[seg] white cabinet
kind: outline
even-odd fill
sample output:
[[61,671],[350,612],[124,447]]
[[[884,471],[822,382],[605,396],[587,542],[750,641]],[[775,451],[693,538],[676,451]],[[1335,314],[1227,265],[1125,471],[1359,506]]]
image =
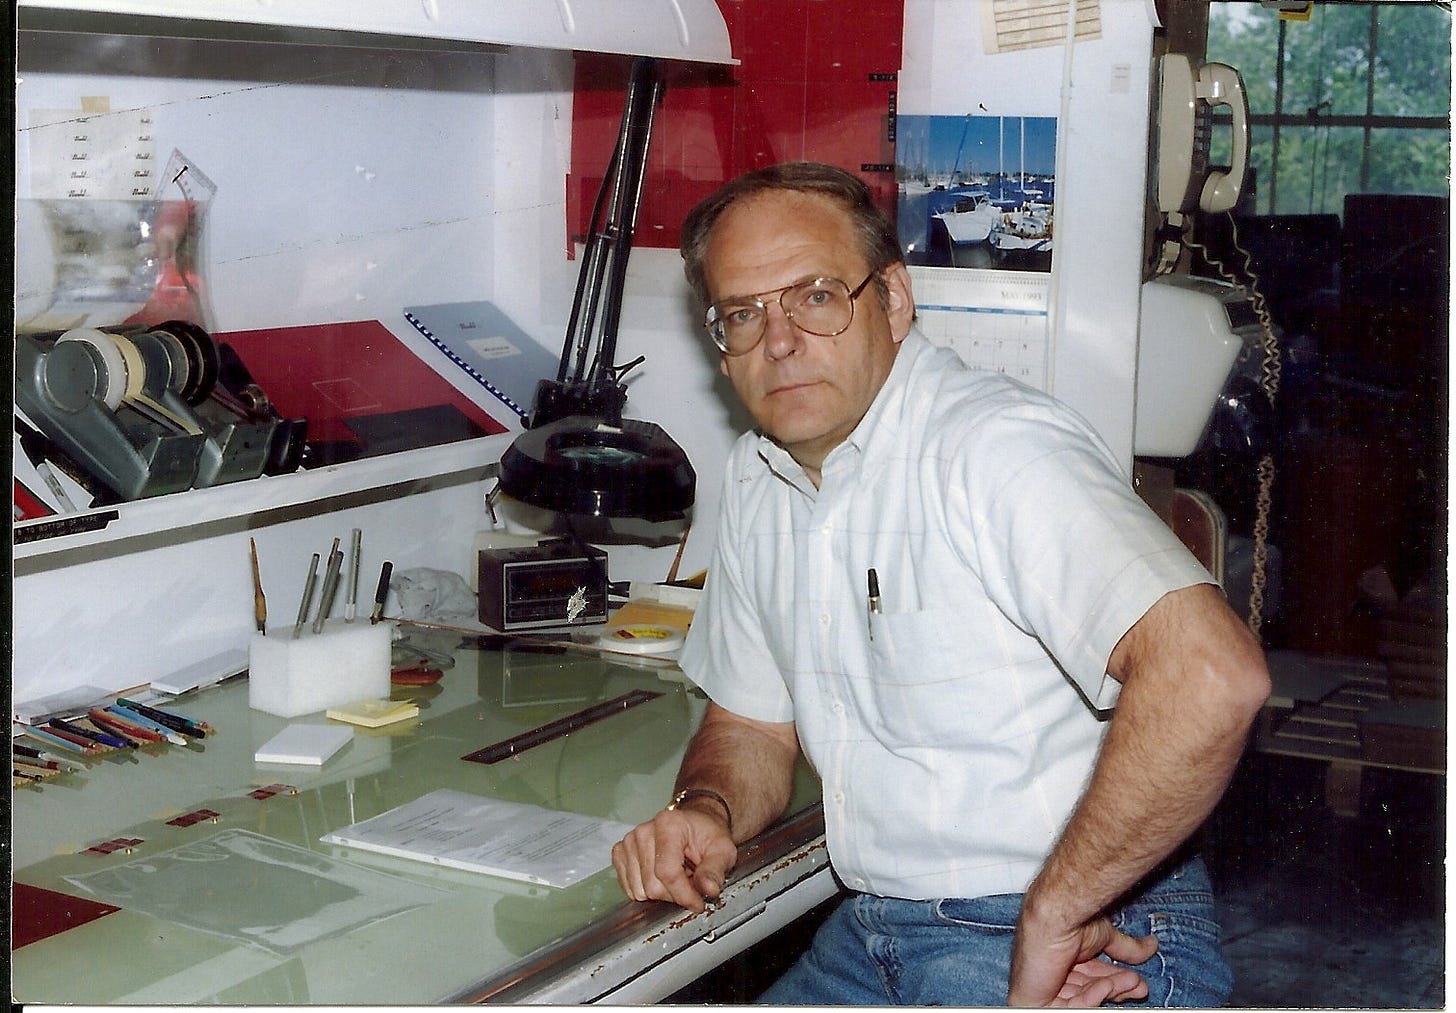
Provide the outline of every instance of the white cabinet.
[[16,110],[17,200],[28,200],[55,165],[37,141],[44,126],[73,109],[101,117],[147,110],[158,160],[181,151],[217,185],[207,212],[203,272],[214,333],[375,319],[454,387],[482,400],[507,433],[65,515],[61,531],[21,523],[15,541],[13,693],[20,700],[77,685],[127,687],[245,645],[253,627],[249,541],[256,543],[271,617],[292,621],[310,554],[363,529],[362,586],[387,558],[399,568],[430,567],[465,573],[494,463],[521,425],[405,322],[404,306],[490,299],[556,356],[577,271],[566,250],[564,180],[569,167],[571,49],[715,62],[731,61],[726,28],[713,0],[372,0],[21,0],[18,15]]

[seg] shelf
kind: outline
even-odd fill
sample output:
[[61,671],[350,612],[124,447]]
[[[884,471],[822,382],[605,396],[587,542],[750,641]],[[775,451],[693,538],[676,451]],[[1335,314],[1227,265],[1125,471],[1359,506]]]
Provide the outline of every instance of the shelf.
[[[343,497],[365,498],[400,485],[426,487],[484,479],[517,433],[507,432],[475,439],[349,462],[281,476],[269,476],[15,524],[14,529],[15,576],[66,565],[77,551],[105,555],[131,551],[128,543],[163,534],[171,541],[184,541],[190,533],[221,522],[264,524],[268,513],[336,501]],[[37,534],[58,528],[96,528],[36,538]]]
[[733,63],[726,25],[714,0],[614,0],[608,5],[595,0],[421,0],[415,3],[350,0],[20,0],[19,28],[33,30],[235,40],[256,42],[402,48],[481,49],[508,46],[603,52],[710,63]]

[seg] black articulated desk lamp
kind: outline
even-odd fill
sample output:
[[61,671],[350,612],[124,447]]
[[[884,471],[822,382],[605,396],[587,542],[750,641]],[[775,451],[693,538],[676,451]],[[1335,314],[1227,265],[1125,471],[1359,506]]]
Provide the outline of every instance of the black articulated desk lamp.
[[644,178],[653,117],[664,84],[653,60],[641,57],[633,65],[617,144],[593,209],[590,235],[583,257],[557,379],[540,381],[526,429],[501,456],[500,488],[506,495],[528,504],[561,513],[664,521],[681,517],[694,500],[695,474],[683,450],[657,424],[622,418],[627,393],[621,377],[642,361],[642,357],[620,366],[613,364],[627,266]]

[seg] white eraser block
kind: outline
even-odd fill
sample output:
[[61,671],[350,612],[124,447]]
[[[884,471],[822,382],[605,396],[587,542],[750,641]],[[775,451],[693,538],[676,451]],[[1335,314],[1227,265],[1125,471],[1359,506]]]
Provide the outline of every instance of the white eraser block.
[[321,765],[351,741],[354,736],[353,729],[345,726],[331,725],[290,724],[261,746],[255,753],[255,762],[263,764],[294,764]]
[[297,640],[291,636],[292,627],[281,627],[269,635],[255,634],[251,640],[249,654],[249,707],[284,718],[321,711],[360,699],[390,696],[391,625],[356,621],[352,624],[340,619],[329,620],[318,635],[307,626]]

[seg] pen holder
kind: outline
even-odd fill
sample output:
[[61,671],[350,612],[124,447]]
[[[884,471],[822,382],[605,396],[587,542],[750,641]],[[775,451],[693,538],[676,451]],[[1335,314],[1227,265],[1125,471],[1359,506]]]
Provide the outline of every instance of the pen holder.
[[314,712],[366,698],[388,698],[390,691],[391,625],[328,620],[317,635],[307,628],[297,640],[291,636],[292,628],[280,628],[271,635],[254,634],[249,653],[249,704],[252,709],[287,718]]

